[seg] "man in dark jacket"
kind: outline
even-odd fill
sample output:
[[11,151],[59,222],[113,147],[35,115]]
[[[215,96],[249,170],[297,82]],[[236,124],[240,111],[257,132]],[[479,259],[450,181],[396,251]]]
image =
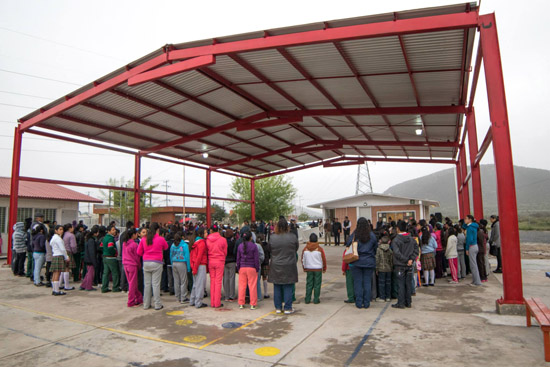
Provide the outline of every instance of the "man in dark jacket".
[[339,221],[338,218],[335,218],[334,222],[333,220],[332,231],[333,232],[335,239],[335,246],[339,246],[340,244],[340,235],[342,231],[342,225]]
[[402,309],[406,307],[410,308],[412,304],[412,292],[413,266],[414,262],[418,256],[419,250],[415,240],[411,237],[407,231],[407,223],[403,221],[399,221],[396,228],[397,232],[397,235],[392,242],[393,259],[395,271],[397,275],[398,285],[398,302],[391,307]]

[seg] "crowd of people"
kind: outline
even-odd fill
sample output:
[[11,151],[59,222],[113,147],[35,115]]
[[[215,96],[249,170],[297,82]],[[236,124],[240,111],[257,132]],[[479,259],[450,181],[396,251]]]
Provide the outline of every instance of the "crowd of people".
[[[219,308],[224,306],[223,302],[238,302],[239,308],[257,309],[259,301],[269,298],[268,282],[273,284],[273,302],[277,313],[293,314],[299,263],[306,274],[305,303],[320,303],[322,277],[327,269],[327,257],[319,241],[328,230],[344,231],[345,249],[342,260],[342,273],[346,277],[347,303],[353,303],[359,308],[369,308],[372,301],[398,301],[391,307],[410,308],[418,286],[433,287],[438,279],[449,277],[449,283],[457,284],[471,272],[473,286],[478,286],[487,281],[490,268],[488,254],[496,256],[498,264],[495,273],[502,273],[498,216],[491,216],[491,231],[489,237],[486,219],[477,221],[470,215],[454,224],[448,217],[441,223],[432,215],[429,221],[421,220],[378,221],[375,226],[366,218],[359,218],[352,234],[350,220],[346,217],[342,226],[337,219],[316,222],[312,227],[320,228],[318,233],[312,233],[305,247],[299,252],[298,229],[296,222],[281,216],[277,221],[244,223],[239,229],[216,223],[208,228],[204,223],[171,224],[148,223],[136,228],[130,220],[122,231],[111,222],[108,227],[96,225],[90,228],[76,222],[60,225],[44,222],[43,214],[38,212],[34,221],[30,218],[14,225],[12,270],[15,276],[29,277],[36,287],[51,287],[53,296],[62,296],[75,289],[70,278],[82,291],[123,292],[128,293],[127,306],[162,309],[161,291],[173,295],[178,303],[198,308],[208,307],[204,300],[210,292],[210,307]],[[210,279],[210,289],[206,289],[208,275]]]

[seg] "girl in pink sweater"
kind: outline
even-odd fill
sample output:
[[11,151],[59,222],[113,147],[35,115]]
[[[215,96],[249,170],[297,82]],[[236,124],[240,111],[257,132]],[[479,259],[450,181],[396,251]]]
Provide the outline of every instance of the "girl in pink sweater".
[[141,260],[137,252],[138,245],[135,241],[137,237],[137,231],[132,228],[122,234],[120,240],[123,244],[123,252],[122,261],[129,286],[128,287],[128,299],[127,306],[132,307],[140,305],[143,303],[143,297],[138,288],[138,272],[141,265]]

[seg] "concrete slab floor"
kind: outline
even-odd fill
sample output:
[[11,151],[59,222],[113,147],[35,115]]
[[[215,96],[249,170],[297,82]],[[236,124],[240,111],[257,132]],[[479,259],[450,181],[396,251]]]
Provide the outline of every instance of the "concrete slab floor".
[[[72,291],[65,297],[52,297],[50,288],[36,288],[25,278],[13,277],[9,268],[0,268],[0,366],[21,366],[51,364],[58,366],[146,366],[155,367],[188,366],[344,366],[460,366],[476,364],[487,366],[545,366],[541,331],[538,327],[525,328],[525,317],[496,315],[494,301],[501,296],[501,276],[492,274],[487,284],[479,288],[468,287],[469,278],[457,285],[448,284],[446,279],[438,280],[435,287],[420,288],[413,300],[413,309],[395,310],[385,302],[372,302],[370,309],[356,309],[354,305],[345,304],[345,280],[341,272],[342,247],[325,247],[330,267],[324,276],[320,305],[304,304],[305,274],[301,272],[296,294],[302,302],[294,306],[298,311],[291,316],[275,315],[272,298],[261,301],[257,310],[239,310],[237,304],[225,302],[223,310],[184,308],[166,293],[162,299],[165,308],[160,311],[126,308],[126,294]],[[540,297],[550,305],[544,272],[550,268],[549,260],[523,260],[525,295]],[[229,321],[243,325],[232,329],[221,327]]]

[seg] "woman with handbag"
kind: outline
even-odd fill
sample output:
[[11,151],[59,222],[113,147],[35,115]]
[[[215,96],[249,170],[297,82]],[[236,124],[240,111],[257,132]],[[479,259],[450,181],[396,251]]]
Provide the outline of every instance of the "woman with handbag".
[[[353,279],[355,296],[355,303],[357,308],[369,308],[372,294],[372,281],[373,273],[376,267],[376,254],[378,243],[376,236],[374,235],[368,222],[363,216],[357,220],[357,226],[354,232],[348,239],[346,246],[357,246],[357,251],[358,259],[350,264]],[[355,241],[357,244],[353,245]]]

